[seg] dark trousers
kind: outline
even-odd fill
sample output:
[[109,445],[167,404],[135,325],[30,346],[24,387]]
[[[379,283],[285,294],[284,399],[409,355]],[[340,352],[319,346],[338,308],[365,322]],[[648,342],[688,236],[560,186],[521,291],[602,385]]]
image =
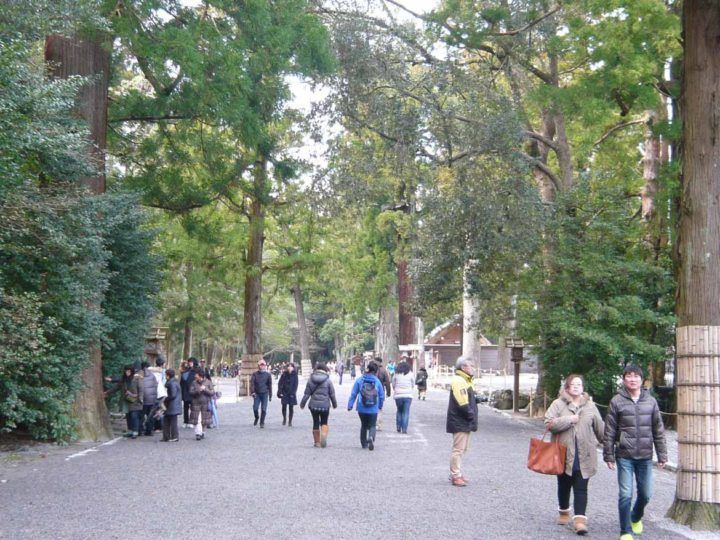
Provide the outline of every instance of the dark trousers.
[[564,473],[557,476],[559,509],[565,510],[570,508],[570,494],[572,490],[574,495],[573,506],[575,515],[586,515],[588,487],[589,479],[583,479],[582,475],[580,471],[574,471],[572,477]]
[[361,421],[360,438],[362,448],[367,448],[368,444],[368,439],[375,440],[376,433],[377,413],[358,413]]
[[162,429],[162,418],[155,418],[160,408],[160,400],[151,405],[143,405],[143,429],[146,435],[151,435],[155,429]]
[[184,424],[188,424],[190,423],[189,418],[189,413],[191,406],[191,401],[183,401],[183,422]]
[[165,441],[179,438],[178,429],[178,415],[165,415],[163,419],[163,424],[162,428],[163,432],[163,439]]
[[310,409],[313,421],[313,430],[319,430],[321,425],[328,425],[329,414],[329,410],[322,410]]
[[255,419],[259,418],[258,417],[258,412],[260,409],[260,424],[263,425],[265,420],[269,398],[269,393],[262,393],[260,394],[255,394],[254,399],[253,406],[253,410]]
[[[291,424],[292,422],[294,411],[294,406],[291,404],[282,404],[282,414],[284,422],[287,418]],[[289,409],[289,418],[287,415]]]
[[140,423],[142,412],[143,411],[137,410],[133,411],[129,411],[126,415],[126,420],[128,432],[130,432],[134,434],[138,434],[140,429]]

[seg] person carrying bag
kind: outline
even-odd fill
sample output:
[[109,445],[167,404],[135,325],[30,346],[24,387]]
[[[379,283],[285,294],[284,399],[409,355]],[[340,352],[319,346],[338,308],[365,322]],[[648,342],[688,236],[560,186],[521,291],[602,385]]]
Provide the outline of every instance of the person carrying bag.
[[604,424],[597,408],[588,394],[584,392],[584,382],[582,376],[572,373],[566,379],[559,396],[550,406],[545,415],[545,426],[552,434],[552,440],[567,446],[564,471],[557,475],[558,513],[557,523],[564,526],[570,522],[570,492],[574,495],[573,505],[574,509],[573,528],[576,534],[583,535],[588,533],[586,512],[589,480],[597,472],[597,444],[603,441]]

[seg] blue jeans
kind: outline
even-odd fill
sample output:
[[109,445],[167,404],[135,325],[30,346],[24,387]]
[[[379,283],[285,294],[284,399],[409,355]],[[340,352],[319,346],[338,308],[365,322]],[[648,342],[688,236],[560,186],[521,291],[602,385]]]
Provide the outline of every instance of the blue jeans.
[[265,420],[267,409],[269,397],[269,393],[264,393],[260,394],[255,394],[254,398],[253,407],[254,416],[257,420],[258,416],[258,410],[261,409],[260,420],[261,425],[263,425]]
[[[644,514],[644,510],[652,495],[653,466],[652,459],[639,459],[617,458],[616,462],[619,490],[619,500],[618,504],[621,534],[632,534],[631,522],[637,522],[641,520]],[[633,491],[633,476],[635,476],[637,487],[637,497],[631,512],[631,506]]]
[[396,405],[397,409],[396,416],[396,424],[397,430],[406,433],[408,428],[410,411],[410,407],[412,398],[395,398]]
[[133,410],[126,413],[126,420],[128,431],[129,432],[136,435],[139,433],[140,429],[142,410]]

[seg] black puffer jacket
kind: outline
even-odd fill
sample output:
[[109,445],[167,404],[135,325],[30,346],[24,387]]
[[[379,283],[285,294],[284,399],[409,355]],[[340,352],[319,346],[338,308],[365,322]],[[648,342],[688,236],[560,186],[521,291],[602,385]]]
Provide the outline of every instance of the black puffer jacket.
[[612,399],[605,420],[604,443],[604,462],[615,462],[615,458],[644,459],[653,459],[653,445],[657,453],[659,462],[667,462],[668,458],[663,424],[657,401],[646,390],[642,388],[638,403],[634,403],[627,390],[624,386]]
[[284,371],[280,377],[278,384],[278,389],[277,396],[280,398],[283,405],[297,405],[297,398],[296,396],[299,382],[297,371],[293,370],[292,373],[288,371]]
[[270,372],[265,370],[257,370],[252,374],[250,382],[251,394],[269,394],[270,401],[272,398],[272,376]]
[[335,394],[334,387],[327,372],[320,370],[315,370],[311,376],[306,385],[303,397],[300,404],[302,409],[309,400],[309,408],[312,410],[329,410],[331,405],[335,409],[337,405]]

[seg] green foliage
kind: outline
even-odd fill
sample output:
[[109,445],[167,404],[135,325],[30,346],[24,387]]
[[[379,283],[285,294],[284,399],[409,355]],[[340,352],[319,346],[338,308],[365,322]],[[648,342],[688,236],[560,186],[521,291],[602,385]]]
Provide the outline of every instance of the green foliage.
[[[36,311],[28,311],[37,320],[40,315],[41,338],[52,348],[48,355],[36,360],[47,372],[42,378],[43,392],[47,392],[47,400],[25,400],[15,403],[15,418],[10,427],[15,427],[19,420],[37,436],[48,438],[58,436],[67,437],[71,434],[70,405],[80,387],[79,374],[88,361],[89,345],[102,337],[107,321],[99,311],[90,307],[99,305],[107,286],[106,266],[109,255],[103,244],[102,225],[98,222],[92,201],[79,192],[27,186],[6,196],[0,207],[0,287],[8,296],[22,298],[29,294],[34,301]],[[12,377],[17,385],[28,384],[34,389],[36,371],[27,371],[28,365],[8,363],[8,371],[13,370]],[[10,358],[23,354],[22,346],[18,352],[4,348],[2,353]],[[13,393],[21,396],[26,393],[16,386]],[[49,409],[45,406],[55,399],[59,401]]]
[[124,364],[143,357],[144,339],[157,309],[157,297],[160,287],[162,273],[160,269],[162,262],[161,258],[151,253],[157,232],[147,227],[149,215],[140,207],[138,194],[112,193],[102,198],[102,206],[100,210],[104,223],[103,238],[110,255],[106,271],[109,275],[108,286],[101,307],[107,322],[102,347],[103,369],[106,374],[118,374]]
[[649,247],[644,244],[642,223],[632,217],[631,209],[620,190],[598,188],[587,183],[563,197],[548,224],[554,239],[549,265],[543,266],[538,259],[527,273],[519,302],[522,331],[526,338],[537,345],[535,350],[546,366],[546,390],[550,396],[556,394],[562,377],[572,372],[585,374],[589,392],[605,404],[615,389],[618,366],[631,361],[646,367],[650,362],[664,362],[668,356],[673,334],[673,299],[674,287],[668,257],[655,261],[648,255]]
[[0,421],[0,430],[26,429],[36,438],[67,439],[73,436],[72,404],[81,388],[81,373],[87,364],[91,348],[103,343],[110,367],[121,361],[118,357],[142,351],[144,330],[152,314],[152,297],[158,272],[148,251],[154,234],[143,229],[145,219],[135,196],[119,194],[92,196],[77,187],[77,180],[97,173],[87,157],[88,131],[74,111],[77,92],[86,81],[80,77],[58,80],[46,79],[40,40],[48,33],[70,34],[104,29],[100,1],[7,1],[0,13],[0,203]]

